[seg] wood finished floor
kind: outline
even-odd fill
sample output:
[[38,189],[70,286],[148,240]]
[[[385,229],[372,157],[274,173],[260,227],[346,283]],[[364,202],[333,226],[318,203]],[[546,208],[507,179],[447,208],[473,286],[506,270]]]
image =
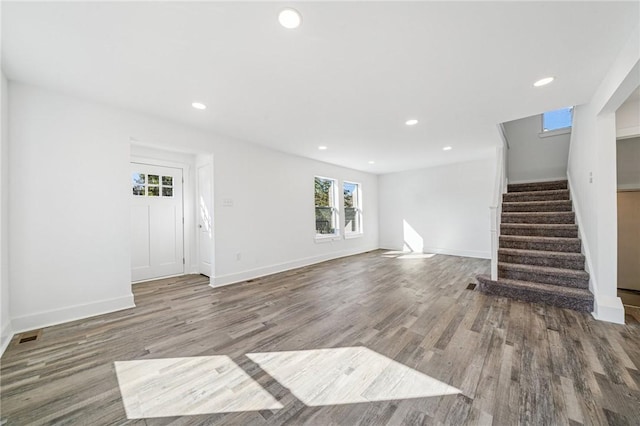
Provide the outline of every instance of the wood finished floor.
[[[19,344],[16,337],[1,359],[1,423],[12,425],[39,424],[104,424],[167,425],[204,424],[264,425],[297,424],[327,425],[512,424],[558,425],[595,424],[640,424],[640,310],[629,308],[626,326],[595,321],[590,315],[553,307],[485,295],[465,289],[476,274],[489,272],[489,261],[440,255],[429,258],[405,258],[376,251],[212,290],[199,275],[135,285],[136,308],[43,329],[37,341]],[[234,382],[210,393],[253,392],[228,403],[250,402],[256,410],[183,416],[127,419],[122,393],[140,392],[147,383],[128,383],[128,369],[139,365],[156,372],[172,372],[183,381],[180,386],[203,382],[198,367],[214,369],[217,374],[244,378],[243,385]],[[416,375],[456,389],[457,393],[366,402],[335,403],[349,396],[349,387],[326,393],[287,388],[305,383],[285,368],[298,369],[317,364],[313,357],[325,364],[311,386],[322,386],[331,358],[343,363],[345,353],[353,358],[366,354],[364,367],[393,359],[397,371]],[[402,386],[386,386],[374,377],[367,391],[357,395],[402,395],[418,381],[400,382]],[[181,402],[191,391],[157,395],[155,408],[134,400],[143,415]],[[291,358],[279,358],[269,365],[270,353],[288,351]],[[334,385],[358,368],[349,366]],[[312,406],[309,401],[329,401],[329,405]],[[312,358],[300,358],[302,351],[311,351]]]

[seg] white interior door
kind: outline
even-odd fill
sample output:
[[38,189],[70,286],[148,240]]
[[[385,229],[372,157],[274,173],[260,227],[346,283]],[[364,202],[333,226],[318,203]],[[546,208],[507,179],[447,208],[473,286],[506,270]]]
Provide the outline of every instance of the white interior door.
[[184,274],[183,207],[183,184],[182,169],[176,168],[137,163],[131,163],[132,187],[131,230],[132,240],[132,281],[139,281],[175,275]]
[[213,242],[212,201],[212,168],[211,164],[206,164],[198,167],[198,218],[197,222],[198,230],[199,258],[199,273],[210,277],[212,272],[212,246]]

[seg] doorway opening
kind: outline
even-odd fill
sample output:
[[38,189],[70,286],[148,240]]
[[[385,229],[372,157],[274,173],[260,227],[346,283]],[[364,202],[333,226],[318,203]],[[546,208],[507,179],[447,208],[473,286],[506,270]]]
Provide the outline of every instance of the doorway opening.
[[618,272],[617,293],[624,305],[640,307],[640,88],[637,88],[631,95],[620,107],[616,112],[616,121],[617,181],[618,246]]
[[213,155],[164,149],[132,140],[131,151],[131,275],[133,284],[141,282],[190,274],[203,274],[211,279],[214,271],[213,198]]

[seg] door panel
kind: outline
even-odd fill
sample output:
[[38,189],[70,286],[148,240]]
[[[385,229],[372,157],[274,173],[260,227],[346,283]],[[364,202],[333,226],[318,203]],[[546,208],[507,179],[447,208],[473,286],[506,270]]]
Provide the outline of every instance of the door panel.
[[640,191],[632,192],[618,192],[618,287],[620,288],[640,291]]
[[213,260],[212,255],[213,234],[212,207],[212,191],[213,187],[212,180],[213,176],[211,163],[198,167],[198,233],[199,255],[199,272],[204,275],[211,277]]
[[183,206],[182,169],[137,163],[131,163],[132,183],[132,202],[131,213],[132,281],[146,280],[184,273],[183,226]]

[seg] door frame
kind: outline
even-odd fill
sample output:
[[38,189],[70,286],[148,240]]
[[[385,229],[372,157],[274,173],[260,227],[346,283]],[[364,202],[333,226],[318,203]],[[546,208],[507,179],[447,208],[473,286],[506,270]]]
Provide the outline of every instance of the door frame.
[[196,161],[194,173],[195,179],[195,196],[194,205],[195,209],[194,220],[194,236],[196,239],[195,244],[196,248],[195,269],[194,273],[200,274],[200,239],[198,234],[197,223],[198,206],[197,199],[200,193],[198,171],[200,167],[207,166],[211,166],[211,191],[210,195],[211,203],[211,220],[212,224],[210,253],[211,259],[210,258],[211,269],[209,279],[209,285],[213,287],[215,282],[216,268],[215,256],[216,226],[215,203],[215,170],[214,155],[212,154],[200,154],[196,155]]
[[159,278],[154,278],[146,280],[132,281],[133,285],[144,282],[165,278],[180,276],[191,273],[191,261],[192,255],[189,250],[191,242],[188,225],[193,228],[193,221],[188,219],[188,215],[186,210],[188,191],[192,190],[191,185],[188,185],[191,170],[191,166],[186,163],[162,160],[132,155],[130,157],[130,164],[137,163],[152,166],[166,167],[178,169],[182,170],[182,192],[181,209],[183,221],[182,226],[182,247],[184,260],[182,273]]

